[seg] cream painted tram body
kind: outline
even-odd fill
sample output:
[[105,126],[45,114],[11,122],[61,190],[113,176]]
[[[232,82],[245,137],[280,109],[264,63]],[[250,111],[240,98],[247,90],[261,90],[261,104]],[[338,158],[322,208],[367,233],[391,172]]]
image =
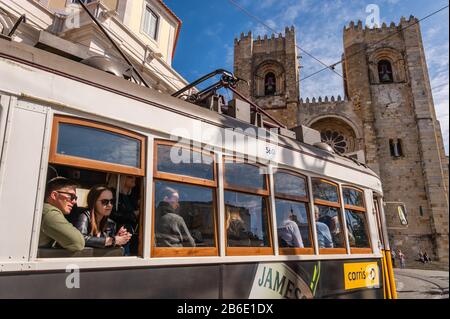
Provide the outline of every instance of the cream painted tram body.
[[[389,298],[395,296],[382,208],[382,187],[379,179],[369,168],[352,160],[282,136],[253,136],[251,125],[135,84],[73,61],[29,46],[0,39],[0,298],[330,298]],[[136,176],[140,202],[139,245],[135,256],[106,256],[91,250],[88,254],[60,255],[37,248],[46,180],[53,174],[70,177],[85,187],[80,192],[112,175],[121,176],[125,174]],[[157,247],[154,227],[159,188],[167,185],[178,188],[185,206],[190,208],[187,224],[196,236],[197,247]],[[314,214],[314,204],[334,212],[340,223],[341,242],[332,248],[320,248]],[[226,232],[227,217],[226,206],[241,206],[254,235],[248,244],[232,244]],[[278,232],[281,209],[300,213],[303,248],[283,247]],[[206,157],[209,161],[198,169],[194,166],[166,165],[167,157],[175,144],[179,150]],[[350,218],[360,220],[358,240],[352,242],[347,225]],[[234,134],[235,140],[253,141],[257,147],[223,143],[226,134]],[[67,286],[68,276],[74,274],[74,269],[79,269],[79,287]],[[285,188],[284,177],[299,189]],[[93,149],[92,141],[101,141],[98,146],[99,155]],[[246,161],[247,156],[261,159],[251,163]]]

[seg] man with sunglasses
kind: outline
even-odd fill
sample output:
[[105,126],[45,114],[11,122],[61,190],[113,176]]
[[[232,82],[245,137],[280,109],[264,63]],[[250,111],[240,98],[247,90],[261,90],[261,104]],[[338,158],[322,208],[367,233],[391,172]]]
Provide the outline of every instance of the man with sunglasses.
[[50,180],[47,184],[40,231],[39,244],[40,248],[47,247],[45,248],[54,247],[57,245],[72,252],[81,251],[85,245],[84,239],[82,235],[64,216],[70,214],[73,207],[76,203],[77,198],[75,189],[77,184],[64,177],[57,177]]

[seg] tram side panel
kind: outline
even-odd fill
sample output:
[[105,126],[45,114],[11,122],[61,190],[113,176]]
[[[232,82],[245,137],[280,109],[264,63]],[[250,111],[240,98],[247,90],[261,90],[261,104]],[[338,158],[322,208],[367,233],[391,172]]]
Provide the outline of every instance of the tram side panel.
[[7,121],[5,127],[2,152],[0,174],[0,262],[22,262],[29,261],[33,232],[40,230],[36,226],[35,216],[40,216],[39,212],[43,206],[36,203],[41,186],[39,182],[41,176],[40,171],[43,152],[43,146],[47,120],[47,108],[45,107],[21,101],[11,98],[16,103],[10,103]]
[[[306,298],[363,299],[383,298],[383,290],[381,276],[381,265],[379,260],[369,259],[359,260],[330,260],[322,261],[250,263],[172,266],[144,268],[81,270],[77,288],[70,284],[73,274],[64,270],[49,272],[41,272],[11,273],[7,276],[0,276],[0,287],[15,287],[12,289],[0,289],[0,298],[112,298],[116,299],[129,298],[159,298],[182,299],[201,298],[248,299],[301,299]],[[375,277],[371,279],[363,278],[360,265],[375,265]],[[366,271],[366,276],[370,276],[370,271]]]

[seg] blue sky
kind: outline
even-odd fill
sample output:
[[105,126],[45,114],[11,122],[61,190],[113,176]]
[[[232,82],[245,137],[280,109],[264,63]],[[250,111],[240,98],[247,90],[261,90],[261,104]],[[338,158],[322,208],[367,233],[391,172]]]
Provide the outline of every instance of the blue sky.
[[[343,48],[342,39],[343,27],[353,21],[362,20],[364,26],[367,16],[366,9],[369,4],[376,4],[380,10],[380,20],[388,25],[392,22],[399,23],[401,16],[409,17],[411,14],[420,19],[447,5],[448,1],[438,0],[434,1],[416,0],[381,0],[377,1],[349,0],[233,0],[279,33],[283,33],[286,26],[296,26],[297,45],[328,65],[340,61]],[[232,4],[229,0],[165,0],[165,2],[183,22],[173,64],[174,69],[190,82],[216,69],[222,68],[233,71],[233,41],[243,32],[252,31],[253,36],[269,34],[273,33]],[[420,22],[430,76],[436,112],[442,128],[446,153],[449,153],[449,14],[448,8]],[[300,93],[302,98],[306,98],[343,95],[342,78],[326,69],[317,75],[300,82]],[[319,70],[324,66],[302,53],[300,79]],[[342,74],[340,64],[335,70]]]

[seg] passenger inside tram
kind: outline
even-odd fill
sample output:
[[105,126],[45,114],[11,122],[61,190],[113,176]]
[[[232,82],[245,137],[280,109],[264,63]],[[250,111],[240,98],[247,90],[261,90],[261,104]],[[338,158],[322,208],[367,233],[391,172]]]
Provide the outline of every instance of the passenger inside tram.
[[333,248],[333,240],[330,231],[329,227],[325,223],[320,221],[320,212],[319,208],[316,204],[314,207],[315,217],[316,222],[317,236],[319,247],[320,248]]
[[248,247],[252,245],[251,242],[252,235],[247,226],[245,222],[242,218],[238,207],[232,207],[227,205],[226,209],[227,215],[226,225],[227,233],[227,241],[229,247]]
[[98,185],[91,188],[87,196],[87,209],[80,211],[77,215],[73,217],[73,225],[80,231],[84,238],[86,246],[96,248],[119,247],[126,245],[131,238],[131,234],[123,226],[117,229],[116,223],[109,218],[112,210],[114,201],[111,189],[104,185]]
[[117,225],[118,228],[124,227],[132,236],[131,240],[124,246],[124,256],[137,255],[138,251],[139,237],[138,229],[140,212],[139,193],[136,186],[136,176],[124,175],[110,174],[108,180],[108,185],[116,196],[114,204],[110,217]]
[[50,180],[47,184],[45,196],[45,201],[43,209],[39,241],[39,248],[52,248],[56,247],[63,248],[69,251],[74,252],[83,250],[85,245],[83,237],[79,231],[71,224],[67,220],[65,216],[71,213],[77,199],[75,188],[78,187],[76,183],[64,177],[57,177]]
[[283,220],[281,224],[278,228],[278,232],[280,247],[285,247],[304,248],[302,237],[298,226],[296,222],[297,218],[292,209],[289,211],[285,211]]
[[179,213],[179,195],[178,191],[170,187],[165,187],[162,192],[161,196],[163,200],[159,202],[156,212],[155,229],[156,245],[159,247],[196,247],[195,241],[190,232],[183,218]]

